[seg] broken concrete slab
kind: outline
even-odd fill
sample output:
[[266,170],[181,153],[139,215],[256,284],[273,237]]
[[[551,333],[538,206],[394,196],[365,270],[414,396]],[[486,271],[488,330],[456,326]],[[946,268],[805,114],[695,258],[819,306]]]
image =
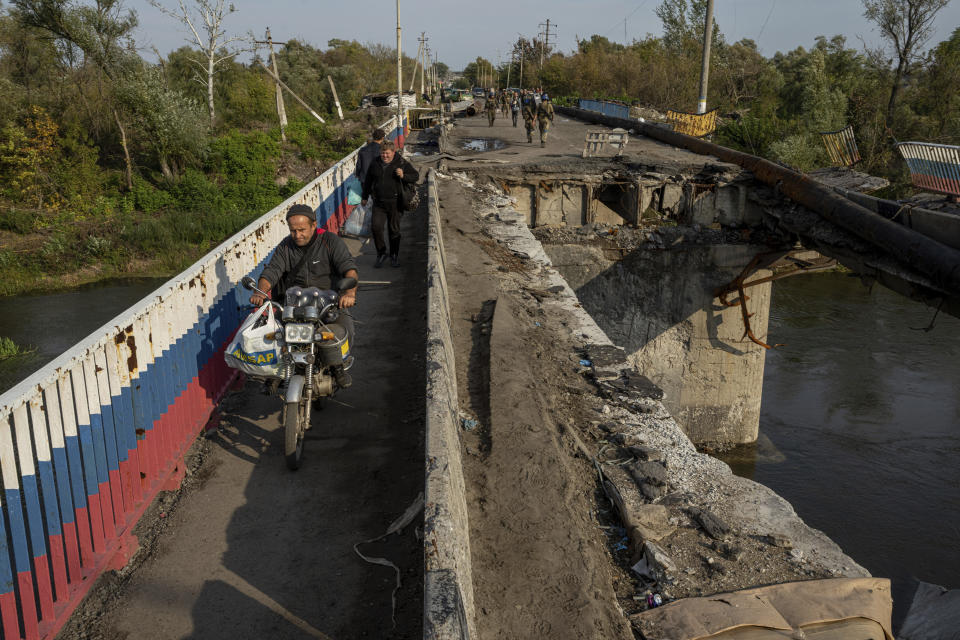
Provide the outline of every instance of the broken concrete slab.
[[668,480],[668,475],[666,467],[661,462],[653,461],[637,461],[628,465],[628,470],[633,477],[638,486],[645,483],[660,486],[665,486]]
[[920,581],[909,610],[898,635],[901,640],[943,640],[949,638],[960,638],[960,590],[948,590],[940,586]]
[[634,553],[638,552],[645,542],[661,540],[674,532],[676,528],[669,520],[669,511],[665,506],[649,504],[643,501],[632,480],[621,468],[614,465],[605,465],[604,470],[605,479],[604,488],[617,511],[631,541],[631,547]]
[[693,517],[710,537],[716,540],[723,540],[727,538],[731,532],[731,527],[722,519],[709,510],[693,507],[688,510]]

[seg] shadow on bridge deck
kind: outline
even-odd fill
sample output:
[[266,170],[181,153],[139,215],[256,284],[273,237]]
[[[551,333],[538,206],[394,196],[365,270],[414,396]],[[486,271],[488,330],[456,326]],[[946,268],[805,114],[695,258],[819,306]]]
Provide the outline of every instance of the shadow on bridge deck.
[[222,401],[220,426],[199,443],[207,457],[196,472],[198,489],[186,492],[165,519],[150,555],[113,597],[118,580],[109,580],[88,599],[60,637],[164,639],[179,638],[413,638],[422,635],[422,546],[414,529],[422,528],[421,518],[382,544],[364,546],[364,554],[388,558],[400,566],[404,586],[397,592],[396,629],[391,628],[391,594],[396,578],[393,569],[364,563],[354,552],[353,544],[380,535],[422,492],[424,403],[425,261],[425,225],[423,216],[411,214],[405,222],[405,246],[403,267],[374,270],[372,247],[361,250],[358,263],[362,279],[392,280],[391,285],[361,287],[354,316],[358,322],[354,385],[313,415],[315,427],[307,434],[303,467],[294,473],[287,470],[283,458],[283,432],[278,428],[280,400],[263,394],[261,385],[251,382]]

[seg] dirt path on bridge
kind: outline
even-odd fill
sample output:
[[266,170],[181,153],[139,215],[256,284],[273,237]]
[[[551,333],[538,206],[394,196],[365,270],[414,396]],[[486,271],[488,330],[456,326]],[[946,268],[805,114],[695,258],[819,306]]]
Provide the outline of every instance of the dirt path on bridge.
[[578,357],[560,335],[561,328],[542,315],[534,296],[517,287],[523,280],[524,263],[481,232],[469,197],[456,182],[442,181],[440,195],[461,412],[465,418],[477,420],[477,426],[463,433],[464,470],[467,490],[477,626],[480,638],[633,638],[628,622],[617,605],[617,591],[627,594],[633,584],[609,558],[593,468],[587,459],[579,457],[574,434],[577,425],[589,420],[588,409],[577,400],[590,390],[585,380],[574,372]]
[[307,434],[303,467],[290,473],[283,461],[283,433],[279,426],[279,399],[263,395],[261,385],[251,383],[222,402],[220,426],[194,447],[195,470],[180,494],[163,494],[138,530],[144,548],[133,563],[121,572],[105,574],[59,637],[65,640],[93,639],[255,638],[410,639],[422,637],[422,517],[383,543],[363,546],[365,555],[388,558],[400,566],[403,583],[397,594],[396,628],[391,621],[391,598],[396,576],[391,568],[364,563],[353,551],[354,544],[380,535],[423,491],[425,280],[425,213],[406,217],[401,268],[372,269],[375,251],[365,246],[357,260],[362,280],[389,280],[389,285],[361,287],[354,316],[358,322],[353,386],[314,415],[315,427]]

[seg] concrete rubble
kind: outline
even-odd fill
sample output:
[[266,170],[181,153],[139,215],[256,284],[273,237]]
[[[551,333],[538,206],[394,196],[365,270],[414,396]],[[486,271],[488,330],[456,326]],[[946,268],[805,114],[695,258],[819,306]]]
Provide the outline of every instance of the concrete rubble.
[[626,528],[632,567],[637,567],[647,590],[674,599],[737,590],[757,585],[829,577],[864,577],[870,575],[821,532],[806,525],[785,500],[764,486],[734,475],[725,463],[697,451],[663,405],[664,392],[626,362],[623,354],[583,308],[572,289],[559,274],[515,205],[515,200],[489,181],[479,184],[465,173],[439,174],[439,180],[455,180],[475,194],[475,212],[485,233],[526,265],[523,287],[539,302],[549,317],[560,319],[567,331],[570,349],[582,357],[581,370],[595,385],[595,394],[581,399],[596,410],[596,422],[579,426],[584,450],[599,470],[603,487]]

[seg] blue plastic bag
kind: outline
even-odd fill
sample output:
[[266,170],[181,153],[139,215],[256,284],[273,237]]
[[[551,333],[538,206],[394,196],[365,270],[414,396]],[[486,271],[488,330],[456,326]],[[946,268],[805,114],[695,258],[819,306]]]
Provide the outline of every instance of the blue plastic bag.
[[362,200],[362,187],[358,181],[348,187],[347,204],[351,206],[359,205]]

